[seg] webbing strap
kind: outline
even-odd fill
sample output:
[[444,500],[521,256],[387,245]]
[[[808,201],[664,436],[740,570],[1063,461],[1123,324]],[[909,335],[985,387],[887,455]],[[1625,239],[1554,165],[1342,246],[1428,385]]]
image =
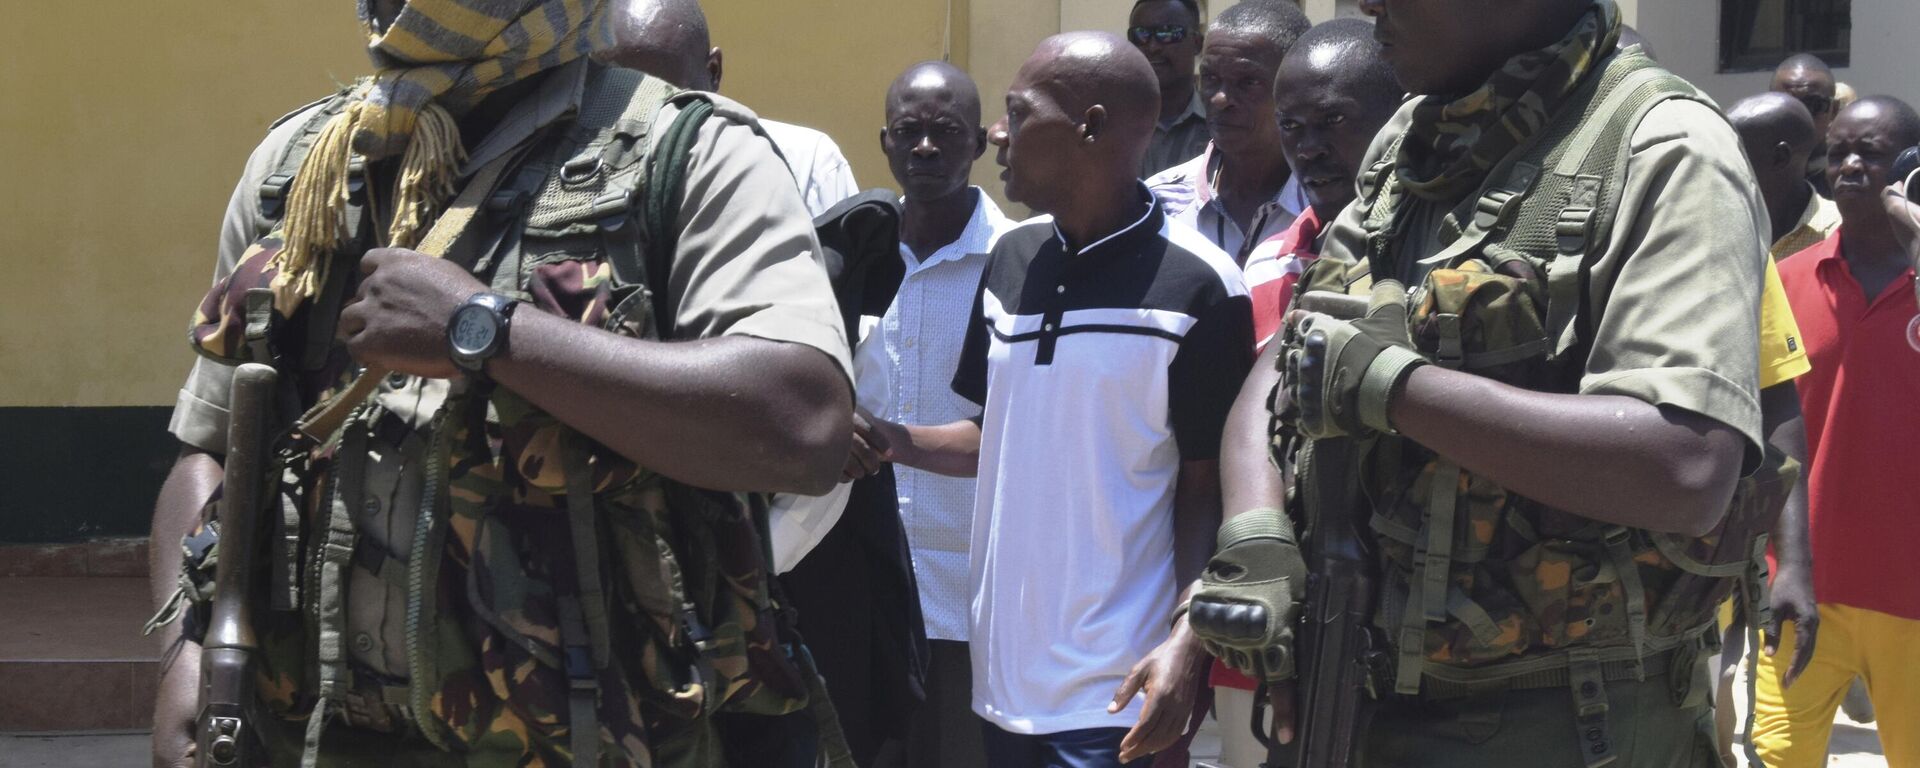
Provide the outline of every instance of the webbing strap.
[[829,768],[855,768],[856,765],[837,712],[809,651],[803,643],[795,642],[792,647],[797,648],[796,657],[808,688],[808,710],[812,713],[818,736],[819,745],[816,759]]
[[579,435],[568,432],[563,448],[568,517],[574,552],[573,563],[577,584],[577,596],[563,597],[561,607],[569,691],[570,727],[574,765],[585,768],[599,764],[598,671],[607,667],[610,643],[605,600],[601,579],[596,510],[588,451]]
[[[1613,525],[1606,531],[1604,540],[1627,604],[1630,641],[1637,654],[1644,655],[1647,649],[1648,620],[1645,593],[1631,546],[1631,533],[1629,529]],[[1641,679],[1645,679],[1643,669]]]
[[428,429],[429,440],[421,502],[416,514],[414,535],[407,562],[407,584],[404,634],[408,669],[408,712],[418,730],[438,749],[449,752],[450,743],[442,731],[444,724],[432,713],[432,700],[439,683],[436,628],[439,617],[437,586],[446,526],[438,524],[440,511],[447,498],[440,491],[448,484],[451,456],[450,416],[456,401],[450,397],[434,415]]
[[302,760],[303,767],[316,764],[329,701],[338,699],[346,693],[347,663],[345,651],[346,593],[346,575],[357,541],[352,508],[366,498],[364,479],[368,453],[368,428],[364,420],[354,420],[346,428],[334,475],[333,491],[326,503],[327,533],[321,550],[319,574],[319,599],[316,603],[317,642],[316,651],[320,702],[310,717]]
[[687,175],[687,161],[697,141],[700,128],[714,112],[714,104],[707,98],[693,98],[682,109],[664,133],[646,168],[645,199],[642,211],[646,239],[644,248],[647,288],[651,293],[656,332],[663,338],[669,337],[674,326],[674,314],[668,298],[672,263],[677,252],[679,211],[682,204]]
[[1608,720],[1609,705],[1607,699],[1605,674],[1597,654],[1590,648],[1578,648],[1569,652],[1568,676],[1574,705],[1576,733],[1583,762],[1587,768],[1597,768],[1611,764],[1617,760]]
[[1453,545],[1453,535],[1461,470],[1456,463],[1437,458],[1428,489],[1428,509],[1423,523],[1424,545],[1416,548],[1413,572],[1410,577],[1407,603],[1402,609],[1396,668],[1395,692],[1405,694],[1418,694],[1425,665],[1426,624],[1444,622],[1448,615],[1448,583]]
[[[1554,167],[1553,173],[1576,180],[1571,196],[1555,222],[1558,253],[1547,267],[1548,300],[1546,329],[1553,340],[1552,355],[1556,358],[1566,353],[1579,339],[1573,320],[1580,306],[1581,270],[1594,243],[1596,212],[1611,200],[1601,200],[1599,195],[1617,193],[1620,179],[1602,180],[1594,176],[1582,176],[1582,170],[1592,166],[1595,151],[1620,151],[1627,147],[1600,146],[1613,121],[1638,118],[1637,113],[1614,118],[1632,103],[1639,103],[1653,96],[1647,89],[1657,87],[1669,75],[1651,64],[1626,74],[1591,113],[1607,119],[1586,119],[1568,140]],[[1614,176],[1623,176],[1625,167],[1622,163]]]
[[271,351],[269,347],[269,339],[272,321],[274,294],[270,288],[255,288],[247,291],[244,296],[246,320],[244,330],[244,337],[248,353],[253,361],[268,364],[272,363]]

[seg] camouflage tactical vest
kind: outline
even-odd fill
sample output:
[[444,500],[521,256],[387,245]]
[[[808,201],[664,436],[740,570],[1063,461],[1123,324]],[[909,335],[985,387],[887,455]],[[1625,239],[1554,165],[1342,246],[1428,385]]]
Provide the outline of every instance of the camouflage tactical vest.
[[[709,765],[718,759],[704,731],[714,713],[787,714],[817,703],[831,759],[843,760],[823,690],[774,590],[764,499],[692,488],[635,465],[504,389],[394,376],[327,441],[282,450],[276,520],[266,523],[271,611],[262,612],[256,687],[271,713],[307,725],[306,754],[312,760],[328,720],[429,743],[478,765]],[[498,293],[627,337],[670,338],[673,318],[655,288],[667,284],[687,155],[713,102],[632,71],[594,66],[577,116],[554,124],[519,152],[468,233],[471,270]],[[220,363],[270,362],[284,373],[283,417],[346,389],[354,372],[331,329],[359,255],[370,245],[364,222],[352,233],[359,247],[343,248],[320,296],[291,311],[274,307],[266,259],[279,243],[263,239],[203,303],[195,349]],[[272,218],[314,138],[345,100],[338,96],[314,109],[261,192],[262,211]],[[682,109],[670,127],[653,123],[669,101]]]
[[[1763,580],[1765,538],[1798,472],[1797,464],[1770,448],[1764,466],[1741,482],[1728,514],[1715,530],[1699,538],[1601,524],[1526,499],[1402,437],[1384,435],[1358,445],[1357,491],[1377,539],[1384,577],[1375,623],[1393,648],[1392,687],[1401,694],[1447,695],[1508,687],[1539,687],[1644,677],[1644,660],[1671,649],[1696,650],[1718,607],[1740,580]],[[1584,307],[1588,268],[1607,246],[1620,201],[1633,131],[1652,108],[1674,98],[1713,104],[1695,88],[1633,51],[1616,55],[1535,136],[1493,169],[1477,195],[1446,216],[1441,226],[1456,237],[1428,261],[1436,266],[1410,296],[1412,338],[1433,363],[1538,391],[1574,392],[1591,338],[1592,314]],[[1367,259],[1360,264],[1322,260],[1307,271],[1297,290],[1366,293],[1370,264],[1386,264],[1407,199],[1392,171],[1399,139],[1363,177],[1359,203],[1366,212]],[[1767,602],[1752,590],[1752,608]]]

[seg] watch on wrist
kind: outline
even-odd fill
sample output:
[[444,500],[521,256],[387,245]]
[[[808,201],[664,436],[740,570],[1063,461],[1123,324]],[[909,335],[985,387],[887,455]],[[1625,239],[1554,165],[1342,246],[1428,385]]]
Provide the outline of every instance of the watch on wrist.
[[486,362],[507,349],[512,314],[519,302],[506,296],[490,292],[482,292],[474,295],[456,309],[449,320],[447,330],[450,358],[458,368],[471,375],[484,375]]

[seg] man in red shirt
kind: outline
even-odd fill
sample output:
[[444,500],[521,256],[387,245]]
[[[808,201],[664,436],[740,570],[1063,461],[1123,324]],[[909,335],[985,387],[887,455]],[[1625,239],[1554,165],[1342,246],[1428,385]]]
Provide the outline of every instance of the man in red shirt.
[[1890,97],[1868,97],[1847,108],[1833,123],[1828,134],[1829,181],[1843,224],[1832,237],[1780,263],[1780,272],[1814,369],[1799,380],[1809,453],[1807,469],[1815,591],[1822,626],[1811,664],[1791,689],[1781,683],[1789,648],[1770,658],[1761,656],[1752,739],[1761,758],[1774,768],[1824,765],[1835,711],[1855,675],[1864,679],[1882,723],[1881,740],[1889,765],[1920,765],[1920,684],[1920,592],[1920,581],[1904,568],[1920,538],[1920,499],[1908,483],[1920,440],[1920,411],[1912,400],[1920,374],[1920,307],[1916,303],[1910,244],[1920,236],[1912,205],[1887,190],[1892,163],[1902,149],[1920,143],[1920,113]]

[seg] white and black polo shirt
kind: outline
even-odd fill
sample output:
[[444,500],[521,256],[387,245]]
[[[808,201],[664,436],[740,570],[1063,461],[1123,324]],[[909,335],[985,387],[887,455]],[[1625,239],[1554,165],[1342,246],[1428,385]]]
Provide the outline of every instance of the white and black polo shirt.
[[984,407],[972,550],[974,709],[993,724],[1015,733],[1050,733],[1096,727],[1129,727],[1138,719],[1139,700],[1113,716],[1104,710],[1131,665],[1163,640],[1177,593],[1173,572],[1172,519],[1175,486],[1182,462],[1217,458],[1224,421],[1253,359],[1251,307],[1240,271],[1230,257],[1185,225],[1169,222],[1142,187],[1137,222],[1082,248],[1072,249],[1049,219],[1036,220],[1004,235],[989,257],[954,381],[954,391]]

